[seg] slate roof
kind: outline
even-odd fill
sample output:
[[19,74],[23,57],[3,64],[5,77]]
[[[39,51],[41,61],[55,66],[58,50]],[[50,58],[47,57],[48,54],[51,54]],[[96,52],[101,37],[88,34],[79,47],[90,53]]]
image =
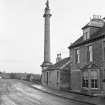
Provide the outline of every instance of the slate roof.
[[81,45],[92,42],[99,39],[104,38],[105,38],[105,24],[103,27],[98,30],[98,31],[91,35],[89,39],[85,40],[83,40],[83,35],[72,44],[68,47],[69,49],[80,46]]
[[81,70],[92,69],[99,69],[99,66],[95,65],[97,64],[91,63],[89,64],[88,64],[81,68]]
[[67,69],[70,68],[70,57],[66,57],[68,58],[65,58],[58,62],[50,66],[46,69],[46,71],[55,70]]
[[84,29],[88,27],[93,27],[100,28],[100,27],[92,25],[88,23],[89,24],[87,24],[83,27],[81,28]]

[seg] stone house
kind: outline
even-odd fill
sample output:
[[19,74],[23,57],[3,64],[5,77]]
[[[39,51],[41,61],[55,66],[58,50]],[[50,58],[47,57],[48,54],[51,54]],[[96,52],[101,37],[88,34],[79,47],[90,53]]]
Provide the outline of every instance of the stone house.
[[71,59],[71,75],[70,79],[71,87],[72,90],[84,92],[90,94],[98,94],[102,93],[105,89],[104,89],[105,71],[105,20],[99,16],[93,16],[93,17],[88,24],[87,24],[82,28],[83,32],[83,35],[77,40],[69,46],[70,55]]
[[42,72],[42,84],[45,86],[47,86],[54,89],[69,89],[70,87],[70,57],[66,57],[68,58],[65,58],[52,65],[51,65]]

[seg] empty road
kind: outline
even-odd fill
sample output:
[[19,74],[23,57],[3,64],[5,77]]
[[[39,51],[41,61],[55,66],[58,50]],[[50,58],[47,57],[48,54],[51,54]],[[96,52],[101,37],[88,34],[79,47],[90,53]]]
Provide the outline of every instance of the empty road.
[[8,79],[0,79],[0,105],[88,105],[90,104],[86,104],[77,102],[71,100],[65,99],[61,97],[59,97],[45,93],[43,92],[32,88],[27,85],[25,81],[25,83],[21,81]]

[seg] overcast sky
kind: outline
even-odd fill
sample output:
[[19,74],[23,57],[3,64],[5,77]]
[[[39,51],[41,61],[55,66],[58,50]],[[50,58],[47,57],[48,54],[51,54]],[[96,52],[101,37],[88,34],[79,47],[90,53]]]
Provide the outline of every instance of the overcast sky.
[[[1,71],[12,72],[18,72],[41,73],[41,69],[40,65],[42,64],[43,60],[44,33],[44,20],[42,16],[43,16],[45,5],[46,0],[0,0],[0,69]],[[105,15],[105,0],[50,0],[50,6],[52,15],[51,20],[51,59],[54,64],[56,57],[57,53],[61,52],[62,56],[62,58],[69,56],[69,51],[67,47],[78,38],[82,35],[82,31],[81,29],[89,20],[92,15],[101,15],[103,18]]]

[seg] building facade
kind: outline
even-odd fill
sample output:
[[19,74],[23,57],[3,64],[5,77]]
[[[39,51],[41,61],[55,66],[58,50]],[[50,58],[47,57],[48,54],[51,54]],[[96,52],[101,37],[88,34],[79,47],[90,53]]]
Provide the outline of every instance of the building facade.
[[65,58],[50,66],[43,72],[42,80],[44,81],[41,81],[45,84],[43,85],[54,89],[65,89],[63,90],[68,89],[70,89],[70,58],[68,57],[69,58]]
[[71,79],[70,77],[71,83],[71,89],[77,91],[84,92],[90,94],[99,93],[99,94],[103,92],[105,89],[104,89],[105,71],[105,20],[99,16],[93,16],[89,23],[82,28],[83,32],[83,35],[77,40],[72,44],[69,46],[71,61]]

